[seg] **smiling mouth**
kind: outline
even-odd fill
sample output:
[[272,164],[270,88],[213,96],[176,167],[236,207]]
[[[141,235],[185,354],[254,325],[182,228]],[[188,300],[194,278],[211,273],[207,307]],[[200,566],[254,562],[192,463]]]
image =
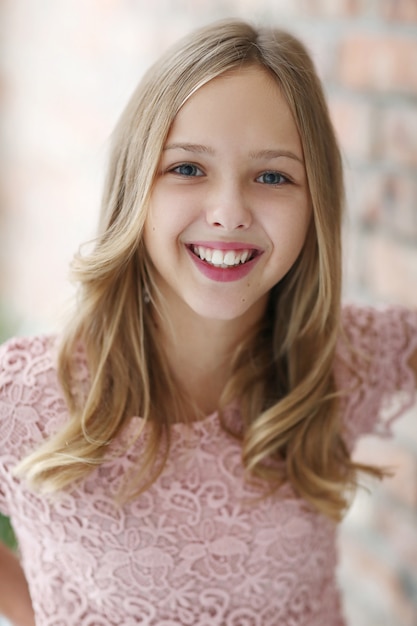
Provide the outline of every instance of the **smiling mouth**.
[[188,246],[192,253],[200,259],[208,264],[218,268],[228,269],[242,265],[249,262],[259,254],[258,250],[249,248],[237,250],[223,250],[194,245]]

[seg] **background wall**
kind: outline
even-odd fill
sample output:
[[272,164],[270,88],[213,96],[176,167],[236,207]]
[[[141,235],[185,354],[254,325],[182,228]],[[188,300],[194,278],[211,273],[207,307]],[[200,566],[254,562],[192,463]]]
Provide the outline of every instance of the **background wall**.
[[[192,28],[218,18],[236,16],[287,27],[303,39],[311,51],[326,88],[331,111],[344,154],[348,197],[348,216],[346,222],[346,298],[377,304],[395,302],[417,306],[417,31],[417,0],[152,0],[3,0],[0,7],[1,162],[0,187],[0,287],[3,339],[7,334],[55,330],[72,290],[66,279],[68,263],[79,244],[94,233],[108,139],[117,117],[144,70],[163,49]],[[340,581],[345,591],[346,610],[351,626],[417,626],[417,416],[414,410],[398,425],[395,442],[383,443],[371,439],[364,442],[357,454],[399,467],[396,477],[373,489],[373,497],[361,493],[342,528]]]

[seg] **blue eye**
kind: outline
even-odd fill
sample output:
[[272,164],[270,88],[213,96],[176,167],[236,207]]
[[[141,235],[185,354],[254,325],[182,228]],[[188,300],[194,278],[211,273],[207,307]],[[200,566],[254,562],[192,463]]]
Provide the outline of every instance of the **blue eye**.
[[189,163],[185,163],[175,167],[171,171],[182,176],[187,177],[192,177],[203,176],[203,172],[196,165]]
[[267,171],[260,175],[256,180],[256,182],[260,182],[267,185],[281,185],[289,182],[287,178],[283,175],[278,172],[274,171]]

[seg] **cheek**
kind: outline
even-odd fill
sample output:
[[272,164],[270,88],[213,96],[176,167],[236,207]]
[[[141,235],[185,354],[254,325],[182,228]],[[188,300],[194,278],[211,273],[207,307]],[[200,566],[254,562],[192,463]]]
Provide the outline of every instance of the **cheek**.
[[145,249],[149,258],[157,269],[161,270],[171,265],[174,259],[178,259],[180,244],[179,246],[182,229],[179,218],[176,217],[176,212],[167,207],[150,207],[148,216],[145,222],[143,237],[143,241]]
[[146,253],[148,257],[155,265],[158,257],[157,252],[161,248],[163,244],[163,240],[161,231],[156,222],[154,213],[150,209],[145,222],[143,234],[143,242]]
[[308,235],[310,229],[310,225],[312,220],[312,214],[309,209],[305,216],[299,220],[294,233],[294,245],[298,247],[300,252],[303,247]]
[[156,192],[150,203],[148,216],[145,225],[145,232],[149,238],[156,238],[166,241],[175,240],[190,223],[195,218],[194,213],[190,207],[190,203],[183,199],[181,194],[175,193],[160,193]]
[[303,250],[307,240],[311,222],[310,213],[302,218],[296,220],[282,221],[280,225],[276,228],[273,242],[273,260],[272,267],[274,284],[283,278],[283,277],[292,267],[296,262]]
[[312,212],[307,205],[303,210],[296,206],[291,210],[282,213],[274,221],[270,231],[270,235],[275,246],[289,254],[292,252],[297,255],[301,250],[307,237],[312,217]]
[[145,222],[143,233],[143,243],[146,251],[149,253],[151,248],[153,247],[153,242],[156,237],[156,229],[149,215]]
[[150,203],[149,210],[145,223],[143,236],[145,247],[150,253],[154,247],[161,244],[167,238],[168,232],[166,215],[169,215],[169,211],[164,209],[164,207],[156,203]]

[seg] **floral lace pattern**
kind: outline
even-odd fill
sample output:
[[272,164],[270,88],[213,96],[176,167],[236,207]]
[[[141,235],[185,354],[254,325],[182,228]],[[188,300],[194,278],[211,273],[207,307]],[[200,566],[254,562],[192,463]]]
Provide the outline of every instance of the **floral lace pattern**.
[[335,368],[336,387],[348,393],[342,401],[342,421],[347,443],[352,448],[356,440],[362,435],[371,433],[384,437],[390,436],[392,423],[414,403],[416,383],[414,374],[408,365],[408,360],[417,349],[417,311],[412,311],[399,307],[394,307],[381,311],[370,308],[346,307],[343,312],[343,329],[348,342],[342,337],[340,341]]
[[[311,509],[286,484],[276,496],[253,503],[257,492],[243,480],[239,445],[222,430],[216,413],[188,428],[181,423],[173,426],[171,454],[162,475],[148,491],[125,506],[117,505],[114,498],[124,477],[134,468],[144,440],[140,440],[122,457],[111,457],[74,488],[48,499],[32,492],[10,474],[17,461],[69,418],[55,374],[53,340],[45,337],[11,340],[0,349],[0,510],[11,516],[20,544],[22,561],[29,583],[38,626],[306,626],[344,626],[335,579],[336,553],[334,524]],[[343,405],[343,423],[350,442],[362,433],[377,427],[388,431],[392,419],[411,403],[414,381],[405,361],[417,345],[417,315],[395,309],[380,315],[368,310],[350,308],[345,311],[345,330],[355,348],[353,353],[341,339],[335,370],[339,387],[351,390]],[[396,388],[403,392],[401,404],[394,409],[390,399]],[[79,373],[81,383],[88,373],[81,359]],[[128,425],[134,430],[141,420],[135,416]]]

